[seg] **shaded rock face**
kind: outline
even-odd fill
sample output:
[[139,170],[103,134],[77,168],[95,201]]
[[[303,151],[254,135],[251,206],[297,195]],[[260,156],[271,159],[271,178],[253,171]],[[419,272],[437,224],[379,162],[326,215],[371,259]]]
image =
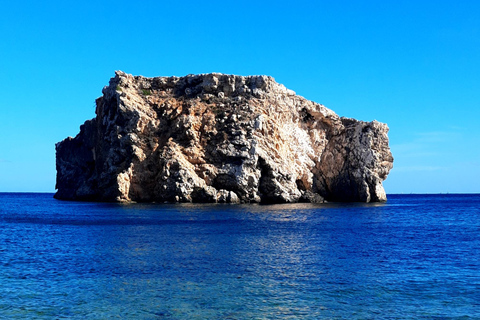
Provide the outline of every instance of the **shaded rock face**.
[[386,201],[386,195],[382,185],[394,163],[388,144],[388,126],[377,121],[365,122],[340,117],[322,105],[305,99],[266,76],[251,76],[247,77],[218,74],[191,75],[183,77],[161,77],[149,78],[134,76],[118,71],[103,90],[103,96],[96,100],[96,117],[85,122],[75,138],[70,137],[56,144],[57,191],[55,198],[69,200],[163,202],[261,202],[268,203],[340,201]]

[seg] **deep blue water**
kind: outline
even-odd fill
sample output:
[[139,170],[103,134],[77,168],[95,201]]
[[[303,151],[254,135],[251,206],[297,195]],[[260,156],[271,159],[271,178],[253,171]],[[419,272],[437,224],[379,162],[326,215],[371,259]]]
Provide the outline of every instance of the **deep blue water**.
[[24,194],[2,193],[0,197],[0,319],[7,319],[278,319],[480,319],[480,195],[390,195],[386,204],[328,204],[320,205],[300,204],[264,206],[256,205],[177,205],[89,203],[56,201],[51,194]]

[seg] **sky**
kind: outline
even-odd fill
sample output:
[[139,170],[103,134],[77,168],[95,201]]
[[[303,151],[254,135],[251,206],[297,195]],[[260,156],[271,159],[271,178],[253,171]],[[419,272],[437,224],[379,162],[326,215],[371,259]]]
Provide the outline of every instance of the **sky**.
[[377,120],[388,124],[390,145],[395,160],[393,168],[384,184],[387,193],[480,193],[480,1],[405,0],[401,1],[280,1],[138,1],[19,1],[2,1],[0,18],[0,192],[55,192],[55,143],[77,134],[82,123],[95,116],[95,101],[116,70],[151,77],[217,72],[242,75],[268,75],[305,98],[323,104],[340,115],[366,121]]

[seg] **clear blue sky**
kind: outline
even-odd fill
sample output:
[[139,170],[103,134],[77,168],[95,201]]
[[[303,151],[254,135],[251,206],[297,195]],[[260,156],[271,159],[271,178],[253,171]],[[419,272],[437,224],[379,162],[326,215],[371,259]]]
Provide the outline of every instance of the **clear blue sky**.
[[83,121],[94,117],[94,102],[116,70],[143,76],[165,76],[215,72],[244,75],[266,74],[308,99],[321,103],[340,115],[370,121],[375,119],[388,124],[391,149],[395,158],[394,167],[384,185],[388,193],[480,192],[480,1],[384,1],[140,1],[46,1],[3,1],[0,15],[0,192],[53,192],[55,184],[55,143],[69,136],[76,136]]

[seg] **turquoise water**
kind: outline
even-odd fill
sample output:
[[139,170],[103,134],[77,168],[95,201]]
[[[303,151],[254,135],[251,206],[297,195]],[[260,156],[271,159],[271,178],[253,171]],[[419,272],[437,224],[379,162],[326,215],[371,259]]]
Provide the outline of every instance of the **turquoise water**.
[[386,204],[327,204],[321,205],[299,204],[262,206],[258,205],[193,205],[117,204],[66,202],[54,200],[51,194],[22,194],[2,193],[0,200],[0,318],[11,319],[373,319],[480,319],[480,195],[390,195]]

